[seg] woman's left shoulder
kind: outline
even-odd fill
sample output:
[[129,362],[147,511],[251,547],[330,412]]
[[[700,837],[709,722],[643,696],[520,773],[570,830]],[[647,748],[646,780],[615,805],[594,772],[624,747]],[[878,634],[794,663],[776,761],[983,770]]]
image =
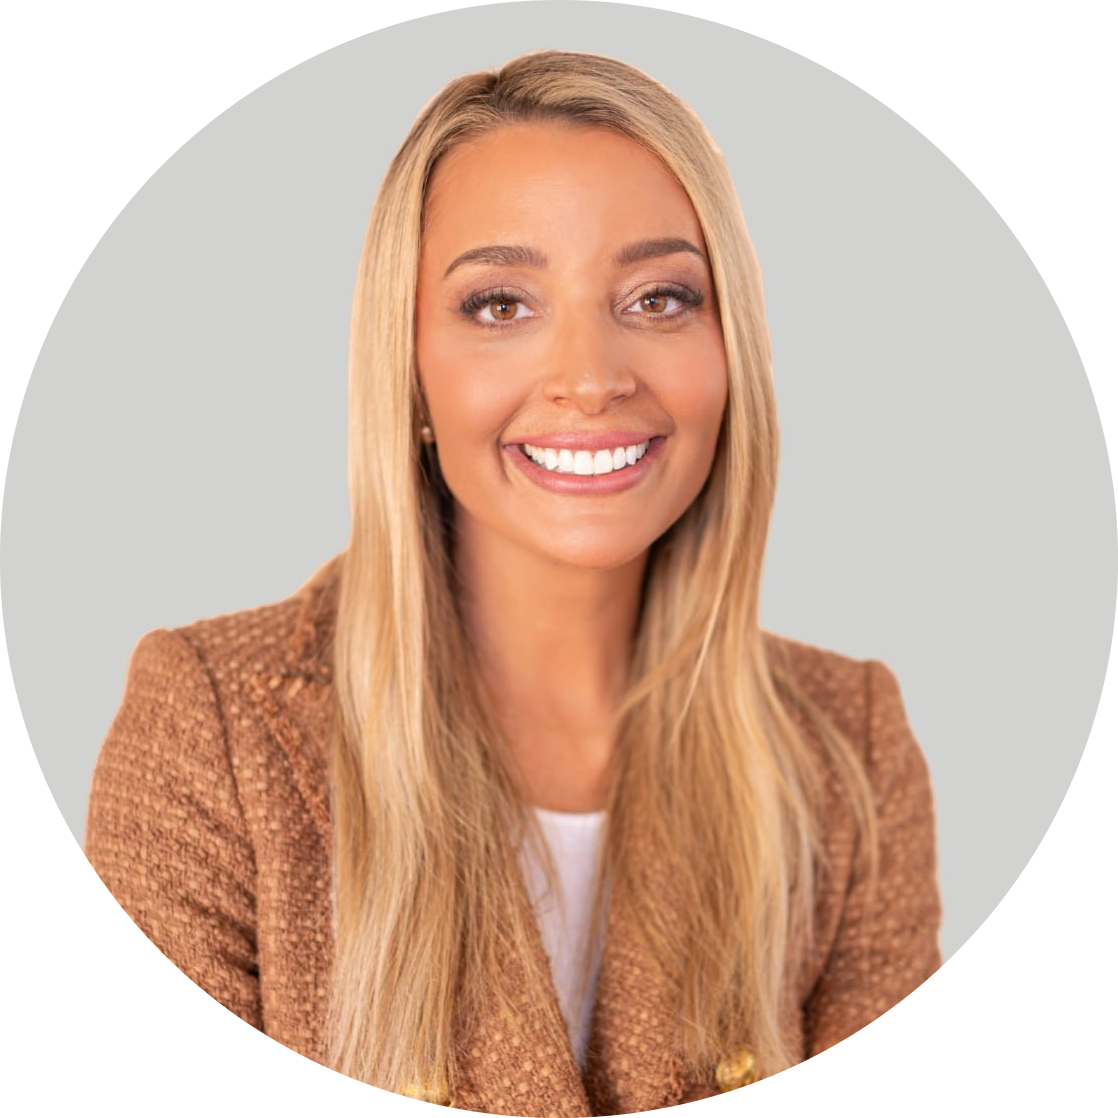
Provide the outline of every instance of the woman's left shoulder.
[[867,661],[766,631],[763,637],[766,658],[775,678],[833,716],[844,713],[861,713],[864,700],[864,686]]
[[910,727],[897,677],[891,669],[879,660],[856,658],[767,632],[764,636],[766,657],[776,683],[788,703],[796,710],[821,715],[853,745],[871,769],[880,770],[899,764],[925,769],[924,760]]
[[856,658],[765,633],[765,650],[773,680],[786,707],[817,751],[826,771],[836,772],[834,748],[820,730],[821,719],[840,732],[861,765],[872,804],[872,843],[863,843],[848,794],[850,785],[827,780],[828,793],[821,810],[820,833],[825,849],[817,882],[811,952],[799,980],[805,1055],[810,1056],[841,1041],[902,1000],[942,965],[939,937],[942,914],[937,868],[934,799],[928,763],[910,727],[895,674],[879,660]]

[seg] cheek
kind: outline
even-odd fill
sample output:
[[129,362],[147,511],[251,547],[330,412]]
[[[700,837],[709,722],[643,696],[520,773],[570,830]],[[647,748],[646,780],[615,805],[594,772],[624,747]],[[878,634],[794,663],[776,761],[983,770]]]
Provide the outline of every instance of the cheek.
[[468,508],[479,509],[491,498],[500,479],[500,434],[516,402],[512,391],[513,381],[498,354],[482,352],[457,320],[449,320],[447,309],[436,305],[421,278],[417,302],[416,353],[418,376],[435,439],[435,449],[443,479],[457,501]]
[[438,442],[446,447],[495,440],[504,421],[515,405],[514,380],[500,364],[484,358],[453,342],[442,339],[427,340],[417,339],[417,357],[419,377]]
[[680,445],[682,460],[674,499],[679,515],[696,499],[707,481],[714,461],[726,407],[728,392],[728,380],[724,350],[719,336],[683,366],[677,367],[670,397],[663,397],[664,405],[676,421],[678,433],[683,436]]
[[720,335],[706,340],[704,344],[696,347],[675,365],[663,390],[662,398],[668,412],[673,415],[681,430],[686,431],[697,453],[706,448],[712,454],[722,422],[728,396],[728,379],[724,349]]
[[464,351],[461,346],[437,344],[418,347],[419,375],[436,441],[436,451],[443,478],[458,503],[478,515],[499,490],[503,477],[501,437],[519,402],[514,372]]

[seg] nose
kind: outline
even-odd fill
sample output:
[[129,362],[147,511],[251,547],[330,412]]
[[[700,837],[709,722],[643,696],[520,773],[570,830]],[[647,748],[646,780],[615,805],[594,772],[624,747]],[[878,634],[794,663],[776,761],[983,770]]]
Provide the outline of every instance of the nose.
[[550,402],[574,406],[587,415],[598,414],[633,395],[637,388],[637,379],[629,362],[626,349],[609,323],[589,321],[581,315],[581,321],[564,323],[555,330],[547,356],[544,394]]

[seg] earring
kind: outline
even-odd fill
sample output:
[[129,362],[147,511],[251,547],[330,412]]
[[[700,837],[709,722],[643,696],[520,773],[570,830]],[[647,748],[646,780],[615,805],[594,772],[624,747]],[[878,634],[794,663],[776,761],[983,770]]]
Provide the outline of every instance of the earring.
[[429,424],[425,423],[420,427],[420,440],[426,444],[433,444],[435,440],[433,431]]

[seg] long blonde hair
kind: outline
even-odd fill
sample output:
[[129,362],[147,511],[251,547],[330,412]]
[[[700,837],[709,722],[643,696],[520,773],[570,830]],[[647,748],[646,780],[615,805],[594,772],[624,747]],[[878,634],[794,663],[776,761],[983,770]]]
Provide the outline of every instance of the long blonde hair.
[[[352,529],[342,580],[334,653],[338,723],[332,770],[335,824],[336,943],[326,1060],[347,1075],[396,1091],[443,1090],[456,1075],[455,1029],[494,987],[494,976],[530,955],[531,931],[515,899],[522,887],[513,836],[524,835],[526,811],[515,794],[492,715],[480,693],[453,591],[445,499],[435,462],[420,449],[414,308],[426,186],[437,160],[455,145],[514,121],[555,120],[616,130],[657,155],[689,194],[706,242],[721,314],[729,382],[727,408],[710,478],[691,508],[651,549],[628,690],[619,713],[618,763],[604,861],[611,901],[647,933],[649,951],[679,996],[679,1046],[692,1066],[708,1066],[733,1042],[748,1038],[766,1072],[778,1071],[800,1058],[781,1031],[792,951],[808,937],[819,856],[820,763],[788,713],[793,700],[767,656],[758,617],[761,568],[776,480],[777,426],[760,273],[728,169],[702,124],[680,100],[639,70],[609,58],[542,51],[450,82],[420,114],[386,174],[373,208],[355,290],[350,354],[349,453]],[[838,734],[819,722],[829,767],[846,789],[862,826],[873,831],[869,795],[858,761]],[[686,866],[674,879],[681,892],[671,918],[635,866]]]

